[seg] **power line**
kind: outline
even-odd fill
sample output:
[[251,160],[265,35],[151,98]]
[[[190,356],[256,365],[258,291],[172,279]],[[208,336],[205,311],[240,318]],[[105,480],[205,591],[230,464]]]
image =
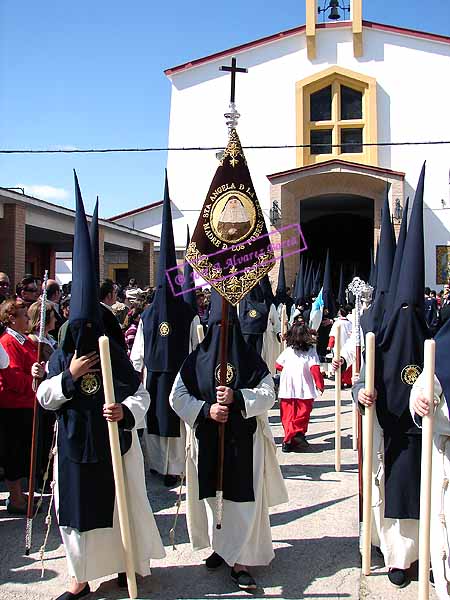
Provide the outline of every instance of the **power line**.
[[[0,149],[0,154],[74,154],[117,153],[162,152],[204,151],[220,151],[224,149],[224,145],[220,146],[177,147],[153,147],[131,148],[103,148],[73,149]],[[243,146],[243,150],[263,150],[315,148],[340,148],[351,149],[352,146],[361,147],[387,147],[410,146],[439,145],[450,145],[450,140],[443,140],[435,141],[400,142],[388,142],[368,143],[350,142],[343,144],[296,144],[274,145],[255,145]]]

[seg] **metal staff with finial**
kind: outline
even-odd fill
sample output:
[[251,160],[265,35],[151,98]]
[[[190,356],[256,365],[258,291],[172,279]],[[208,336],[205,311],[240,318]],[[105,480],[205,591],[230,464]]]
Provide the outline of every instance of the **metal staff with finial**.
[[[28,497],[26,526],[25,543],[25,555],[29,555],[31,547],[32,535],[32,526],[34,507],[34,496],[38,439],[39,431],[39,404],[35,396],[33,415],[32,434]],[[43,290],[41,299],[40,322],[37,356],[37,362],[40,363],[42,359],[42,344],[44,343],[46,320],[46,311],[47,291],[48,271],[46,269],[43,280]],[[33,391],[36,393],[41,379],[34,378],[32,384]]]
[[[224,463],[225,424],[221,423],[218,426],[218,462],[216,492],[216,528],[220,530],[222,526],[223,508],[223,485]],[[222,297],[222,313],[220,343],[220,355],[219,380],[221,386],[226,386],[228,347],[229,304],[225,297]],[[235,103],[236,87],[236,72],[247,73],[247,69],[243,68],[237,67],[236,57],[232,57],[231,66],[221,66],[218,70],[231,72],[230,111],[224,114],[229,131],[237,126],[237,121],[240,116],[236,109]]]
[[[360,326],[361,306],[361,299],[364,294],[372,293],[373,288],[356,276],[347,287],[347,291],[352,293],[355,298],[355,340],[356,344],[355,363],[355,375],[359,375],[361,367],[361,330]],[[360,529],[363,519],[363,463],[362,430],[362,416],[358,410],[357,429],[357,443],[358,465],[358,505]]]

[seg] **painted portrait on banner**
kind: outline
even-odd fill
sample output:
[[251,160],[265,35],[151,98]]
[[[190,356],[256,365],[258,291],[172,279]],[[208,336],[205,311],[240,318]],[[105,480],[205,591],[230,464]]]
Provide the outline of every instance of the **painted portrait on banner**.
[[226,194],[216,203],[211,213],[210,223],[215,235],[223,242],[234,244],[246,238],[254,227],[256,214],[252,203],[247,196],[238,192],[234,193]]
[[448,283],[450,279],[450,246],[438,245],[440,246],[436,246],[436,284],[440,284],[443,285]]

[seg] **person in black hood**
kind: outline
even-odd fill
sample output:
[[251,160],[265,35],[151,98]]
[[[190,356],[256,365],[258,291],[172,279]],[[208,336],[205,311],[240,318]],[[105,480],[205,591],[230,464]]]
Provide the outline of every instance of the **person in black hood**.
[[[218,386],[221,328],[221,298],[214,290],[211,295],[211,309],[207,336],[184,363],[175,381],[170,398],[171,406],[188,427],[187,492],[187,520],[190,539],[196,550],[211,546],[214,552],[205,562],[209,569],[219,568],[225,561],[232,569],[232,577],[241,589],[253,589],[257,586],[248,571],[249,565],[268,565],[274,557],[268,511],[269,507],[286,501],[287,494],[275,453],[275,446],[268,422],[267,412],[275,401],[272,378],[260,355],[244,341],[235,309],[229,306],[227,373],[227,386]],[[218,423],[225,423],[224,492],[223,528],[217,531],[215,524],[218,430]]]
[[[105,406],[102,376],[99,368],[98,345],[99,336],[111,334],[101,318],[97,281],[82,198],[75,174],[76,206],[76,218],[73,257],[73,280],[69,323],[62,347],[53,353],[48,364],[48,378],[39,385],[37,399],[45,409],[55,411],[57,422],[57,451],[54,468],[56,510],[67,559],[69,573],[73,578],[69,591],[62,594],[58,600],[67,600],[86,596],[91,592],[88,581],[116,573],[123,574],[125,565],[118,521],[107,421],[117,421],[129,504],[128,508],[132,532],[141,537],[133,540],[136,570],[142,575],[149,575],[149,558],[162,558],[165,554],[148,500],[145,485],[143,460],[136,429],[145,416],[150,400],[123,348],[110,337],[110,349],[116,405]],[[118,583],[124,584],[123,575]]]

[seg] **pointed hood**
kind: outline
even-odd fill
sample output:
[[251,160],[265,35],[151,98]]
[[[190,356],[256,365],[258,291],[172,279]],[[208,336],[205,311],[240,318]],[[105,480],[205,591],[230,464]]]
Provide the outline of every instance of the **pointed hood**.
[[313,293],[314,276],[313,275],[313,265],[312,261],[310,261],[307,268],[305,280],[305,296],[307,301],[309,302]]
[[279,267],[278,280],[276,291],[276,297],[275,301],[277,308],[278,305],[286,302],[287,290],[285,270],[283,253],[281,251],[281,258],[279,263]]
[[412,305],[423,308],[425,279],[424,242],[423,217],[423,201],[425,170],[425,164],[424,162],[420,175],[412,208],[402,259],[402,263],[395,297],[394,308],[397,308],[403,304]]
[[172,224],[171,204],[166,171],[159,258],[155,296],[152,303],[144,312],[142,316],[145,344],[144,362],[149,372],[177,372],[189,351],[189,334],[191,322],[195,315],[192,309],[184,300],[182,295],[175,295],[170,286],[166,273],[167,269],[173,269],[177,266]]
[[300,254],[300,258],[299,269],[296,278],[295,286],[293,296],[294,303],[297,305],[304,304],[306,298],[305,291],[305,280],[304,282],[305,274],[305,261],[304,257]]
[[409,197],[404,206],[403,216],[398,239],[394,260],[389,291],[385,304],[385,320],[388,321],[392,310],[396,295],[398,283],[403,266],[402,265],[403,256],[407,233],[408,208],[409,202]]
[[373,288],[374,287],[375,273],[375,266],[373,249],[371,247],[370,252],[370,271],[368,280],[369,286],[370,284]]
[[328,309],[328,317],[333,318],[336,316],[336,305],[333,293],[332,285],[331,262],[330,257],[330,253],[329,248],[327,251],[325,267],[323,286],[323,291],[322,295],[324,304],[324,308]]
[[[190,306],[195,313],[197,313],[197,305],[195,289],[195,285],[194,272],[192,267],[189,262],[185,261],[184,266],[184,275],[182,288],[183,294],[183,299],[186,304]],[[189,226],[187,226],[187,236],[186,251],[188,247],[190,242],[190,237]]]
[[320,262],[317,266],[315,273],[314,282],[313,294],[316,298],[319,293],[321,288],[321,265]]
[[271,283],[267,274],[260,280],[260,286],[262,290],[264,298],[270,312],[271,305],[275,303],[275,297],[273,293]]
[[89,233],[91,244],[91,248],[94,266],[97,279],[97,284],[99,288],[100,285],[100,271],[99,248],[99,235],[98,214],[99,200],[97,195],[96,202],[89,227]]
[[343,307],[346,303],[345,290],[344,275],[344,271],[343,266],[341,263],[340,270],[340,275],[339,288],[337,300],[339,305]]
[[72,336],[79,357],[97,348],[98,337],[103,331],[99,300],[99,292],[96,273],[93,267],[94,263],[91,244],[84,206],[76,173],[74,170],[76,208],[75,227],[72,266],[72,277],[71,300],[69,323]]
[[382,212],[380,238],[377,253],[377,270],[376,289],[373,302],[371,306],[364,314],[361,318],[361,323],[364,333],[371,331],[377,335],[382,335],[385,304],[389,289],[396,247],[394,230],[392,224],[388,196],[389,188],[387,185],[385,200]]

